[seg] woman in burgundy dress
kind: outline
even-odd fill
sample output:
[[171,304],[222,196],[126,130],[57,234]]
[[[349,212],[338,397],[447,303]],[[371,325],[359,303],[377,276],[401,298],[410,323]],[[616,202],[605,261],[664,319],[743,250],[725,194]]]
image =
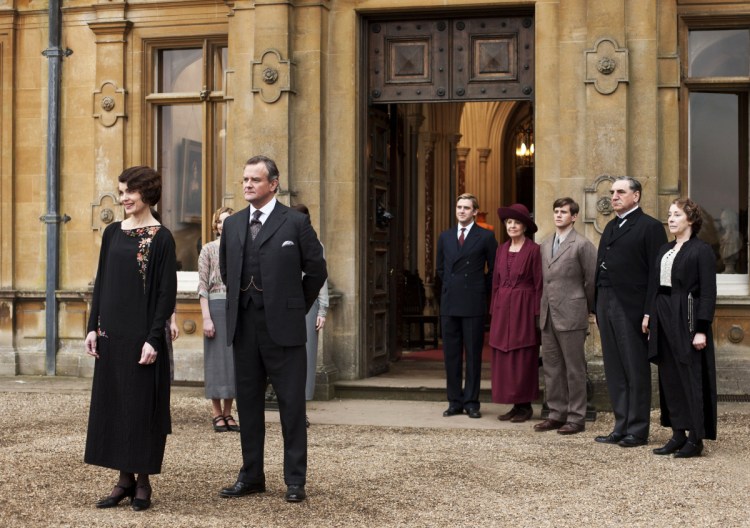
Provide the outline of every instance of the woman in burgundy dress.
[[130,497],[133,511],[145,510],[151,506],[150,474],[160,474],[167,436],[171,431],[169,403],[170,391],[170,369],[164,325],[174,313],[177,288],[175,246],[171,233],[154,218],[150,208],[161,198],[161,175],[151,168],[142,166],[126,169],[118,178],[120,200],[127,216],[126,220],[111,224],[104,230],[85,344],[86,353],[96,358],[84,462],[119,471],[119,478],[110,495],[96,502],[98,508],[116,507],[125,497]]
[[538,366],[540,335],[538,328],[539,310],[542,291],[542,274],[540,246],[525,236],[537,232],[537,227],[531,218],[528,209],[520,203],[498,209],[498,215],[505,224],[510,239],[499,248],[496,255],[493,277],[493,289],[490,309],[491,319],[489,343],[492,348],[492,402],[514,404],[510,411],[498,417],[500,421],[523,422],[529,419],[533,413],[531,403],[539,397]]

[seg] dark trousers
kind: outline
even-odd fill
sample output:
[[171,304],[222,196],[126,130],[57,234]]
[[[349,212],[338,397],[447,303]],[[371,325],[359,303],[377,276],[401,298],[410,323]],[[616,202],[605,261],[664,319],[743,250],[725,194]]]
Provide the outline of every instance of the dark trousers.
[[[484,342],[484,316],[472,317],[441,316],[444,358],[447,386],[447,397],[451,408],[458,409],[480,409],[479,397],[481,378],[482,351]],[[462,379],[464,348],[466,360],[466,376],[464,388],[462,390]]]
[[606,382],[615,417],[614,433],[626,435],[630,434],[646,440],[649,434],[651,399],[651,373],[646,340],[640,330],[636,331],[634,321],[628,319],[613,289],[609,287],[603,287],[598,290],[597,299],[597,321],[601,338]]
[[246,308],[240,309],[234,343],[235,374],[237,391],[236,398],[241,425],[241,441],[243,464],[237,480],[247,483],[258,483],[265,482],[263,462],[265,427],[265,401],[266,377],[270,378],[278,399],[284,447],[284,480],[287,485],[304,485],[306,481],[307,457],[307,433],[305,422],[306,346],[282,347],[273,342],[268,332],[264,310],[250,302]]

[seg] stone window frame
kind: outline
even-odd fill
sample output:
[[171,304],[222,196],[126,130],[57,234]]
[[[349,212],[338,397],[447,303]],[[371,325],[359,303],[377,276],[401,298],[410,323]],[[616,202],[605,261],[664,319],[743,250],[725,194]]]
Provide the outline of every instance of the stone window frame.
[[[223,75],[215,69],[219,62],[216,55],[223,49],[228,50],[228,37],[224,34],[205,35],[143,39],[143,71],[142,89],[144,96],[142,147],[145,159],[159,170],[158,141],[159,136],[157,115],[160,108],[171,105],[202,104],[202,204],[201,239],[202,245],[214,239],[212,231],[212,216],[215,209],[223,204],[225,198],[223,189],[228,177],[226,166],[226,143],[223,157],[216,155],[216,150],[226,138],[226,132],[221,139],[218,133],[210,133],[216,130],[216,120],[222,116],[218,105],[224,105],[224,119],[227,120],[229,97],[227,93],[227,75],[232,70],[225,69]],[[202,48],[203,64],[203,81],[201,90],[194,92],[163,93],[159,91],[157,65],[160,50]],[[178,275],[178,291],[194,292],[197,288],[197,271],[180,271]],[[219,182],[213,176],[217,172],[223,174]]]
[[[741,171],[748,175],[748,185],[750,185],[750,154],[749,150],[750,136],[750,77],[712,77],[692,78],[688,75],[689,61],[688,35],[690,31],[707,30],[750,29],[750,10],[746,7],[737,12],[728,12],[726,8],[712,7],[722,2],[710,1],[701,6],[689,5],[678,9],[678,47],[680,51],[680,69],[679,108],[680,127],[679,150],[679,189],[689,190],[689,155],[690,149],[689,126],[689,99],[691,92],[731,93],[740,95],[740,107],[738,118],[740,122],[740,150],[739,157]],[[717,288],[720,296],[735,297],[750,297],[750,271],[749,273],[729,275],[717,274]],[[750,232],[750,226],[745,225],[746,232]]]

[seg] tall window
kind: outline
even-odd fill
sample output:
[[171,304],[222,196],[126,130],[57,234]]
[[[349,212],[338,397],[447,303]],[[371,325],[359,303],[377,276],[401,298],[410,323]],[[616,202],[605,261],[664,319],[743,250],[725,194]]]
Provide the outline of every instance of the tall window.
[[731,294],[748,293],[748,187],[750,176],[748,169],[748,91],[750,87],[750,28],[708,29],[690,29],[687,34],[687,76],[684,83],[688,94],[687,108],[688,118],[688,194],[703,207],[705,214],[701,235],[714,249],[717,261],[717,271],[720,275],[719,286],[724,286],[722,293]]
[[226,103],[224,95],[224,80],[227,69],[227,47],[225,41],[206,39],[199,41],[164,47],[152,46],[150,50],[150,90],[146,98],[149,108],[151,150],[155,167],[161,172],[163,179],[163,192],[159,210],[163,222],[175,235],[178,271],[197,271],[197,261],[201,246],[213,239],[211,220],[213,211],[221,205],[226,174]]

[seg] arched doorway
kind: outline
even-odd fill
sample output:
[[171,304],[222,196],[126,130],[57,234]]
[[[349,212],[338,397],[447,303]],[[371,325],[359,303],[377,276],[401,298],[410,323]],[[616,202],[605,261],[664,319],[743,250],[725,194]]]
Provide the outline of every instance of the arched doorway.
[[[530,109],[533,98],[533,18],[530,13],[476,17],[450,15],[438,18],[364,19],[362,29],[367,38],[367,100],[361,102],[366,124],[363,133],[360,198],[362,332],[359,375],[372,376],[387,370],[389,362],[399,358],[403,339],[402,313],[415,303],[411,296],[421,294],[410,286],[408,277],[416,275],[424,287],[423,315],[433,317],[438,314],[434,277],[435,239],[454,222],[454,199],[463,189],[474,193],[487,202],[487,216],[492,219],[498,206],[517,191],[515,179],[506,193],[506,145],[510,140],[509,117],[519,114],[519,100]],[[481,147],[465,146],[464,127],[483,132]]]

